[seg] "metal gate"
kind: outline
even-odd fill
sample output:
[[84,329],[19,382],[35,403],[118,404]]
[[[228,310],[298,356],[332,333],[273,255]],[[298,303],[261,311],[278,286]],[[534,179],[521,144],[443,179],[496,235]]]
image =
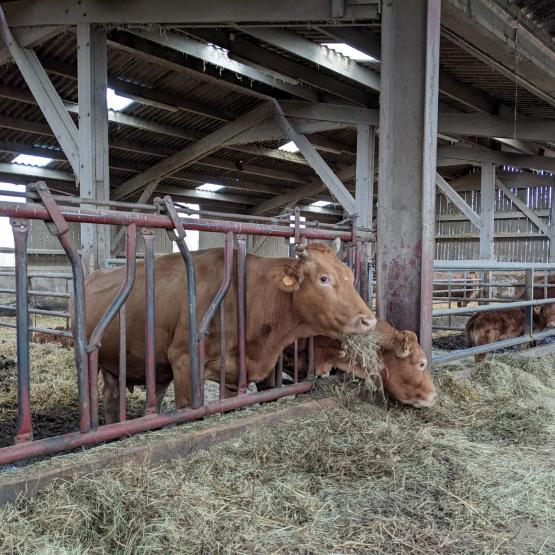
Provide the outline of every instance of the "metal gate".
[[[0,448],[0,464],[53,453],[196,419],[287,396],[308,392],[312,386],[312,380],[299,381],[296,355],[292,385],[282,385],[282,356],[276,366],[272,388],[249,394],[246,361],[246,235],[292,237],[296,244],[314,240],[332,240],[338,237],[348,243],[347,262],[353,267],[357,286],[364,299],[368,301],[369,287],[368,264],[368,243],[372,238],[371,234],[358,232],[354,226],[300,222],[297,210],[293,223],[285,219],[226,214],[231,221],[205,218],[206,211],[197,219],[181,218],[170,197],[155,200],[154,206],[140,205],[147,213],[123,211],[119,207],[132,208],[128,203],[69,198],[69,204],[101,205],[111,209],[62,207],[59,202],[68,203],[68,197],[54,197],[43,181],[29,187],[31,197],[39,202],[27,204],[0,203],[0,216],[10,217],[14,238],[16,266],[18,405],[18,425],[14,445]],[[34,440],[30,390],[29,353],[29,336],[30,332],[27,269],[27,253],[28,223],[31,219],[44,221],[65,252],[70,263],[73,277],[75,362],[80,416],[79,430],[50,438]],[[153,229],[166,229],[177,246],[185,264],[188,278],[189,322],[197,322],[196,289],[193,260],[185,241],[186,230],[210,231],[224,234],[224,279],[197,327],[189,325],[189,356],[192,384],[192,407],[159,414],[156,409],[154,245]],[[88,339],[85,330],[84,272],[79,252],[69,236],[68,222],[124,226],[126,235],[126,276],[123,284]],[[205,402],[203,372],[205,339],[210,324],[219,310],[221,330],[230,323],[224,321],[222,303],[232,282],[234,242],[237,246],[238,298],[239,374],[236,397],[224,398],[225,378],[225,336],[223,332],[220,347],[220,392],[218,401]],[[127,420],[126,412],[126,323],[125,302],[133,287],[135,279],[137,238],[139,230],[144,246],[145,284],[145,351],[146,404],[143,416]],[[120,422],[99,426],[98,359],[103,335],[115,317],[119,317],[119,410]],[[309,362],[309,377],[314,364]]]

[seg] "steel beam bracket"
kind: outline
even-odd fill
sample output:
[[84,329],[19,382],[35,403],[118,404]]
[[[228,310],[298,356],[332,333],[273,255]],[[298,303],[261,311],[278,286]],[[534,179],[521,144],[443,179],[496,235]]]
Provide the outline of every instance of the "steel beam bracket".
[[186,232],[182,225],[178,214],[172,199],[169,195],[162,198],[156,197],[153,201],[159,215],[164,215],[166,213],[171,220],[174,228],[173,230],[167,230],[169,238],[174,242],[184,240],[186,236]]
[[45,223],[51,234],[58,237],[63,235],[69,231],[69,226],[62,214],[48,187],[45,182],[41,181],[29,186],[30,190],[35,190],[48,213],[52,221]]

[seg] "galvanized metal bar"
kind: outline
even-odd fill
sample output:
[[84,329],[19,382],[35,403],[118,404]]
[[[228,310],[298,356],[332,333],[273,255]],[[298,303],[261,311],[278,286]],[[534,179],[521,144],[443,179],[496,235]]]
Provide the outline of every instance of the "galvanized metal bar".
[[546,299],[538,299],[519,301],[515,301],[495,303],[476,307],[467,307],[433,310],[433,317],[446,316],[450,314],[454,315],[458,315],[483,312],[488,312],[496,310],[506,310],[518,308],[525,308],[529,306],[540,306],[546,304],[551,304],[555,303],[555,298],[550,298]]
[[[525,285],[524,298],[527,300],[533,300],[534,296],[534,269],[526,270],[525,281]],[[525,334],[530,335],[533,331],[533,319],[534,313],[533,311],[534,307],[530,305],[524,308],[525,320]]]
[[480,198],[481,202],[480,235],[480,258],[485,260],[487,259],[494,260],[494,231],[495,197],[495,165],[490,163],[481,163],[481,194]]
[[[120,289],[103,315],[98,322],[89,339],[88,351],[100,349],[102,338],[108,326],[118,313],[130,294],[135,281],[136,269],[136,228],[135,224],[130,224],[127,228],[126,265],[126,273],[124,281]],[[147,249],[145,248],[145,264],[146,266]],[[143,230],[143,240],[148,233]],[[145,242],[145,247],[147,242],[148,238]]]
[[[90,432],[93,413],[91,390],[92,379],[89,373],[87,350],[85,307],[84,270],[78,251],[73,243],[69,234],[69,227],[62,211],[53,198],[49,190],[44,182],[37,182],[34,187],[44,206],[45,215],[41,219],[52,222],[48,227],[49,231],[57,237],[70,262],[72,270],[74,303],[73,325],[74,333],[74,348],[77,373],[79,406],[80,410],[80,433]],[[98,409],[94,412],[97,420]],[[97,391],[97,384],[95,380],[94,384]]]
[[546,338],[555,336],[555,330],[551,329],[546,331],[504,340],[475,347],[440,354],[432,356],[432,367],[435,368],[447,363],[464,358],[501,349],[507,348],[527,343],[531,341],[539,341]]
[[550,223],[549,246],[549,262],[555,262],[555,185],[550,186]]
[[220,355],[219,378],[219,398],[221,399],[225,398],[226,380],[226,348],[225,325],[225,307],[223,302],[220,306]]
[[283,386],[283,353],[280,353],[276,366],[275,371],[275,387],[278,388],[282,388]]
[[[54,317],[66,318],[70,316],[70,314],[66,312],[45,310],[41,309],[29,308],[28,311],[31,315],[32,314],[46,315]],[[18,307],[6,305],[0,305],[0,310],[12,311],[16,312]]]
[[308,363],[307,378],[312,379],[315,374],[315,360],[314,341],[314,337],[309,337],[307,342],[308,344]]
[[[36,332],[58,336],[73,338],[73,334],[70,332],[48,328],[41,327],[37,326],[29,326],[29,332]],[[17,329],[17,324],[9,322],[0,322],[0,327],[3,327],[13,329]]]
[[17,307],[17,355],[18,377],[18,424],[15,441],[19,443],[28,441],[32,439],[32,423],[30,393],[29,324],[27,285],[27,255],[26,251],[29,228],[27,220],[10,219],[13,234],[15,251],[15,260]]
[[142,229],[142,236],[144,244],[145,261],[144,259],[145,269],[145,372],[146,394],[145,414],[152,414],[156,412],[156,362],[155,357],[156,353],[155,320],[155,301],[154,258],[154,242],[155,238],[151,229]]
[[189,363],[191,375],[191,396],[193,409],[199,407],[204,401],[204,375],[203,371],[204,363],[204,337],[197,332],[197,310],[196,287],[196,277],[193,259],[186,242],[186,233],[170,196],[166,196],[162,199],[155,197],[154,202],[159,213],[165,210],[173,224],[173,230],[168,232],[170,239],[175,242],[185,264],[187,277],[187,287],[189,318]]
[[298,383],[299,367],[299,357],[298,340],[295,340],[293,345],[294,347],[294,358],[293,375],[293,379],[294,383]]
[[551,271],[555,272],[555,263],[515,262],[508,262],[484,260],[436,260],[434,263],[434,270],[458,270],[462,271],[467,270],[485,271],[524,270],[533,268],[537,271]]
[[119,421],[122,422],[126,420],[126,395],[127,397],[126,385],[127,373],[126,375],[127,365],[126,338],[126,313],[125,302],[119,310],[119,353],[118,376],[119,408]]
[[248,386],[247,375],[246,336],[247,331],[246,310],[246,236],[241,234],[236,237],[237,241],[237,268],[238,274],[237,287],[238,327],[239,376],[238,379],[238,394],[245,392]]
[[[66,298],[66,299],[70,298],[70,293],[62,293],[55,291],[43,291],[29,290],[27,294],[31,297],[34,296],[38,296],[58,298]],[[16,290],[12,288],[0,288],[0,293],[9,294],[15,294]]]
[[99,364],[98,360],[99,354],[98,348],[88,353],[89,388],[90,396],[90,426],[92,430],[97,430],[99,425],[99,389],[98,384]]

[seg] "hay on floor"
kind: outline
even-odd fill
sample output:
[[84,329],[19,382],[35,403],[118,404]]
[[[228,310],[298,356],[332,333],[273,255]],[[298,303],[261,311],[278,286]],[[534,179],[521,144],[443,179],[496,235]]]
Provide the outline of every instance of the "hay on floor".
[[357,376],[363,379],[368,390],[373,393],[379,390],[383,393],[383,386],[380,373],[383,367],[380,344],[381,336],[377,331],[365,334],[356,334],[344,336],[342,340],[342,353],[345,359],[348,361],[350,370],[355,367],[358,369]]
[[456,379],[447,371],[436,378],[440,397],[433,409],[417,410],[395,405],[385,408],[362,402],[349,402],[346,406],[299,421],[281,423],[278,427],[253,433],[209,451],[199,451],[191,457],[149,469],[139,463],[104,471],[73,482],[53,484],[48,491],[0,510],[0,552],[43,553],[309,553],[450,554],[481,553],[554,553],[555,493],[553,442],[554,413],[547,404],[555,398],[555,357],[529,361],[506,356],[495,357],[478,366],[473,379]]

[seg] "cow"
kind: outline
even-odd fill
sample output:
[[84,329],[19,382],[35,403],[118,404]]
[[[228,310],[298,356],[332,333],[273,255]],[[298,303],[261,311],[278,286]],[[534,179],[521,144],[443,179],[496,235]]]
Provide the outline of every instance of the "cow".
[[[515,309],[475,313],[467,322],[465,328],[468,346],[472,347],[484,345],[497,341],[518,337],[524,334],[525,328],[525,309]],[[536,332],[555,327],[555,304],[535,305],[533,311],[533,328]],[[480,362],[486,358],[486,352],[474,356],[475,362]]]
[[[555,298],[555,275],[551,275],[547,276],[547,283],[544,275],[535,276],[535,282],[533,290],[533,299]],[[525,285],[517,285],[515,288],[514,300],[523,299],[525,296]],[[544,287],[545,283],[549,287]]]
[[[52,333],[36,332],[33,335],[33,342],[39,344],[46,344],[48,343],[57,344],[63,347],[70,347],[74,345],[72,339],[66,336],[51,334]],[[66,331],[66,328],[62,326],[58,326],[53,329],[55,330]]]
[[433,276],[434,283],[433,288],[435,298],[450,298],[457,301],[457,307],[465,306],[474,299],[478,298],[481,292],[480,281],[480,277],[478,273],[472,271],[468,272],[444,272],[434,271]]
[[[427,359],[418,342],[416,334],[411,331],[399,331],[382,320],[377,320],[376,330],[380,337],[381,356],[382,366],[379,371],[384,390],[394,399],[401,403],[418,408],[430,407],[435,403],[437,392],[427,365]],[[317,335],[314,339],[314,372],[316,376],[326,375],[333,369],[338,369],[365,380],[367,375],[360,367],[350,364],[344,355],[340,340]],[[299,376],[301,379],[307,376],[308,364],[308,341],[304,339],[298,341]],[[285,352],[284,361],[288,362],[288,372],[292,371],[293,346],[289,346]]]
[[[344,334],[372,331],[376,324],[375,316],[355,290],[353,272],[338,260],[333,249],[323,244],[315,243],[298,248],[297,259],[264,257],[248,254],[246,276],[246,365],[248,381],[257,383],[270,375],[282,350],[298,338],[316,335],[339,337]],[[180,409],[191,405],[191,373],[189,365],[187,276],[180,253],[155,257],[155,323],[156,327],[155,360],[158,409],[170,382],[174,381],[176,409]],[[126,302],[127,382],[130,386],[145,384],[145,266],[138,261],[134,286]],[[126,268],[97,270],[85,281],[86,331],[88,338],[124,281]],[[192,252],[195,269],[198,325],[219,288],[224,276],[224,255],[221,248]],[[106,423],[115,422],[117,416],[119,340],[118,323],[115,318],[107,328],[99,352],[99,365],[103,374]],[[233,384],[238,382],[237,279],[237,256],[234,252],[232,283],[224,301],[226,382],[226,396],[236,395]],[[206,336],[204,376],[206,380],[219,381],[220,318],[214,318]]]

